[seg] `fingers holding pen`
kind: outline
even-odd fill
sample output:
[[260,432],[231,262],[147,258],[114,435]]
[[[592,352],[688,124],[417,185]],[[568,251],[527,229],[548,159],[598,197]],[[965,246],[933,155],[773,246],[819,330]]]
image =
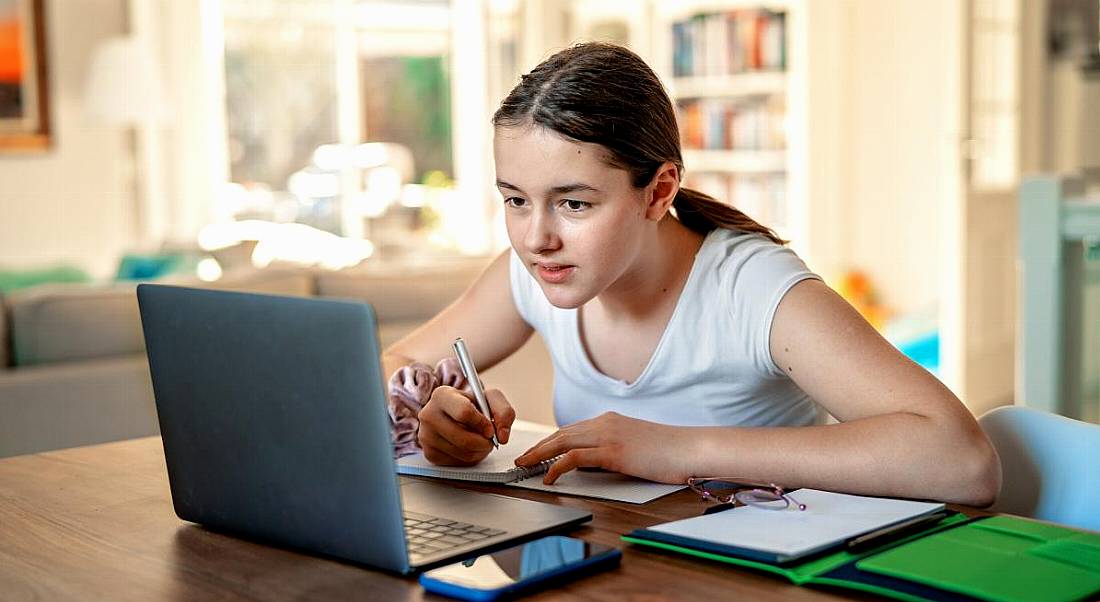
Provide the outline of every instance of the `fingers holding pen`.
[[458,466],[471,466],[480,462],[492,449],[492,444],[489,440],[474,436],[465,443],[457,443],[449,439],[440,432],[429,429],[421,429],[418,434],[418,440],[425,456],[432,463],[441,465]]
[[491,438],[492,424],[476,407],[465,392],[444,385],[433,392],[430,402],[419,412],[420,424],[418,439],[428,460],[438,464],[465,465],[476,463],[485,457],[492,448]]
[[456,396],[447,396],[447,401],[441,408],[451,420],[463,426],[469,431],[481,434],[484,439],[491,439],[493,432],[493,425],[489,417],[485,416],[478,408],[472,393],[460,390],[455,390]]
[[511,427],[514,422],[516,415],[514,410],[501,391],[496,389],[490,389],[485,391],[486,398],[492,415],[492,420],[496,430],[496,435],[500,444],[507,444],[509,439]]

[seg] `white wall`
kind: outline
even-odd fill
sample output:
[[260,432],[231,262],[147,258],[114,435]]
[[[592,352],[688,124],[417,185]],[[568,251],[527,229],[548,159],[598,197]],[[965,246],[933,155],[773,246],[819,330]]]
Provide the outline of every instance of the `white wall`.
[[46,2],[49,63],[49,92],[54,146],[46,153],[20,156],[0,155],[0,269],[23,268],[70,263],[84,268],[96,275],[110,275],[116,267],[119,255],[135,241],[134,193],[127,173],[130,154],[128,138],[123,129],[93,125],[84,115],[83,92],[92,52],[99,41],[125,31],[123,0],[64,0]]
[[851,15],[849,109],[851,117],[850,159],[847,165],[847,207],[840,221],[845,224],[842,253],[850,265],[867,271],[887,305],[900,312],[922,309],[935,303],[939,297],[942,244],[941,205],[946,195],[956,194],[944,172],[943,157],[958,135],[950,131],[952,110],[957,110],[959,99],[947,97],[958,88],[946,80],[956,71],[947,67],[958,60],[952,51],[950,22],[957,11],[954,0],[915,2],[904,0],[853,0]]

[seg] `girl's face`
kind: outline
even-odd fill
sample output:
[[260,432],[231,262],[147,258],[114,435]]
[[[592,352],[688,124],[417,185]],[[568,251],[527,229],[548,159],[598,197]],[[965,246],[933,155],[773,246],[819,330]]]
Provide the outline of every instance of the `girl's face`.
[[643,229],[650,221],[645,217],[646,190],[632,187],[628,171],[607,165],[607,151],[600,145],[569,140],[545,127],[498,127],[494,139],[497,185],[504,198],[506,225],[511,244],[528,270],[537,280],[550,303],[559,308],[576,308],[600,294],[628,272],[644,243]]

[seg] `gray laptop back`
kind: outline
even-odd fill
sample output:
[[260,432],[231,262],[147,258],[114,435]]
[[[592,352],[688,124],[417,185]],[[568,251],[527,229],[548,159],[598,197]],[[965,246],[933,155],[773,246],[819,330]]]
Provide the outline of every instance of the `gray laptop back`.
[[385,409],[374,312],[366,303],[259,295],[140,284],[138,296],[174,507],[179,518],[257,538],[402,572],[409,570],[388,416]]

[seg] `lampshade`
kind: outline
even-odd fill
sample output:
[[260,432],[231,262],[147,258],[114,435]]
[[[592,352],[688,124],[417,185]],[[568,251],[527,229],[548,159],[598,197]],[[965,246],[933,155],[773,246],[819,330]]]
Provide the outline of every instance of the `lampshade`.
[[92,60],[85,93],[86,113],[92,120],[113,125],[136,125],[151,121],[155,122],[163,120],[166,114],[160,73],[150,47],[140,39],[132,36],[110,38],[97,47]]

